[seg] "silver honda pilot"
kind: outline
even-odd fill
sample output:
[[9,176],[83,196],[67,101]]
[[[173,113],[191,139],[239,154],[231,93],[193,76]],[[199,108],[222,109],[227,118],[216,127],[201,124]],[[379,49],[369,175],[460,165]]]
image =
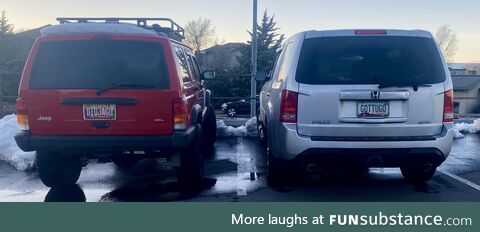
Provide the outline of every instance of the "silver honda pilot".
[[258,128],[261,139],[268,145],[268,179],[270,184],[280,183],[286,172],[286,168],[296,164],[303,164],[309,170],[337,165],[355,170],[364,170],[370,167],[400,167],[404,178],[414,182],[425,182],[432,178],[436,169],[449,155],[453,141],[453,94],[451,78],[444,58],[437,44],[429,32],[420,30],[334,30],[330,31],[310,31],[299,33],[287,40],[278,56],[270,77],[264,85],[260,95],[260,104],[258,120]]

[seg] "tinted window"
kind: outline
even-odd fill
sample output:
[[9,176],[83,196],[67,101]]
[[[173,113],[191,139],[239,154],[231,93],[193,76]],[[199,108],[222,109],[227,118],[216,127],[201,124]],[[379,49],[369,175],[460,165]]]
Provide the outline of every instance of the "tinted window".
[[30,81],[30,88],[43,89],[86,89],[101,88],[113,84],[124,84],[152,86],[156,88],[165,89],[169,88],[169,82],[167,68],[164,56],[164,50],[161,44],[148,42],[126,41],[96,40],[91,40],[87,41],[63,41],[49,42],[40,46],[34,64]]
[[445,81],[445,75],[441,59],[435,44],[432,39],[427,38],[391,36],[386,37],[366,36],[364,37],[328,37],[307,39],[304,43],[299,60],[296,78],[298,82],[308,84],[433,84]]
[[186,55],[188,56],[188,60],[192,71],[193,77],[194,79],[199,80],[200,80],[200,72],[198,67],[196,63],[196,61],[194,61],[194,57],[190,54]]
[[179,75],[181,79],[182,79],[184,83],[187,82],[191,82],[191,78],[188,65],[187,60],[183,51],[184,50],[179,47],[175,47],[175,51],[178,59],[179,61],[179,68],[178,66],[179,71]]

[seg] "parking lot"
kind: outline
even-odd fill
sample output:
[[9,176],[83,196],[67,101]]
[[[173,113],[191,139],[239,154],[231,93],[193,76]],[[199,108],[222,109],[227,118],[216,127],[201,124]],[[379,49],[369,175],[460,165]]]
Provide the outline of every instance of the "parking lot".
[[480,201],[480,156],[478,152],[480,145],[480,135],[467,135],[464,139],[456,140],[450,157],[438,170],[435,177],[425,185],[415,186],[404,180],[398,169],[370,169],[369,173],[357,178],[346,178],[342,173],[328,172],[309,174],[299,174],[291,177],[286,187],[279,189],[272,189],[267,186],[265,177],[266,163],[263,147],[254,139],[238,138],[219,139],[214,152],[210,154],[206,165],[208,178],[204,182],[204,189],[199,195],[189,198],[182,197],[178,194],[175,171],[168,164],[161,160],[144,160],[133,168],[127,171],[117,169],[113,163],[100,161],[92,161],[84,168],[77,186],[69,189],[49,189],[43,185],[35,172],[20,172],[8,165],[0,162],[0,201],[164,201],[294,201]]

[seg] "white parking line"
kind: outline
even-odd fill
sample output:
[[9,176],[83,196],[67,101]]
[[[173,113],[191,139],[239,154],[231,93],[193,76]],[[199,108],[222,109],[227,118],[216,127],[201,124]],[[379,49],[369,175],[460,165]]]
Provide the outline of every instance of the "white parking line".
[[469,186],[479,191],[480,191],[480,185],[478,185],[472,182],[461,177],[456,175],[449,172],[443,171],[439,171],[439,172],[448,176]]

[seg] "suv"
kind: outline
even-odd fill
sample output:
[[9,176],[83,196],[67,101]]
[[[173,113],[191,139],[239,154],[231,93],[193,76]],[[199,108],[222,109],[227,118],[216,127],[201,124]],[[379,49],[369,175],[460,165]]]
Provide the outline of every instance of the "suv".
[[[418,30],[335,30],[331,31],[309,31],[296,34],[285,43],[273,69],[271,74],[272,78],[265,83],[261,92],[258,125],[259,135],[268,145],[269,166],[268,168],[269,184],[281,183],[288,162],[296,161],[307,165],[307,170],[316,170],[326,166],[342,166],[348,170],[368,170],[368,167],[400,167],[405,178],[417,182],[424,182],[432,178],[436,169],[449,155],[453,141],[453,95],[451,78],[445,61],[438,46],[429,32]],[[261,81],[266,76],[258,74],[257,80]]]
[[[186,189],[200,186],[203,172],[203,145],[213,146],[216,134],[216,122],[214,109],[210,102],[210,91],[204,88],[203,80],[215,78],[212,70],[201,73],[192,50],[181,42],[184,30],[170,19],[93,18],[62,18],[59,25],[43,28],[41,37],[37,39],[28,58],[20,84],[17,105],[18,122],[21,130],[15,137],[18,146],[25,151],[36,151],[38,172],[43,183],[50,187],[72,185],[79,179],[83,160],[102,157],[111,157],[114,163],[121,167],[132,167],[140,158],[161,157],[167,158],[174,154],[180,153],[179,183]],[[153,20],[170,25],[164,28],[158,24],[149,25]]]

